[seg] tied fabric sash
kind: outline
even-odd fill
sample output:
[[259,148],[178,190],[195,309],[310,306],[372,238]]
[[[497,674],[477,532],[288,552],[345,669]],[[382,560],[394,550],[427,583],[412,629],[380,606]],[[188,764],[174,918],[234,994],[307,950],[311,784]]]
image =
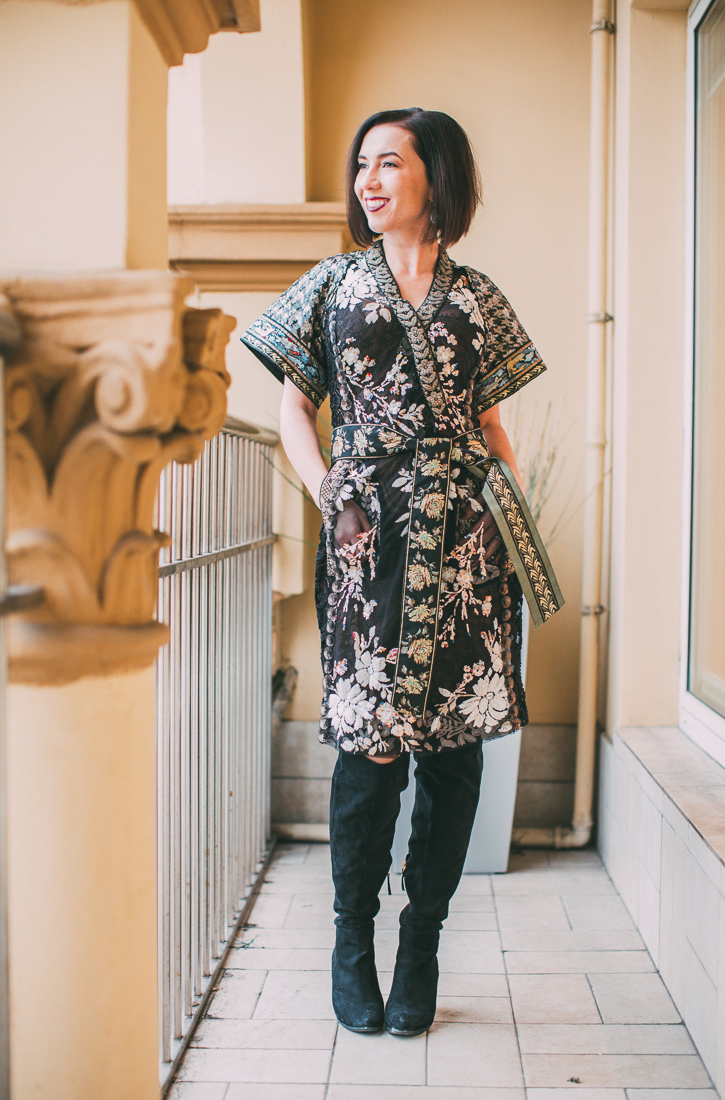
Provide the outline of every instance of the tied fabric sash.
[[[414,454],[413,487],[407,542],[401,630],[392,705],[400,713],[417,719],[425,714],[437,637],[441,577],[446,529],[451,465],[457,465],[482,482],[481,493],[491,511],[526,598],[535,627],[542,625],[565,604],[554,571],[523,494],[506,462],[490,456],[480,428],[451,438],[433,437],[425,438],[409,437],[382,424],[365,425],[353,424],[334,428],[331,452],[332,462],[348,459],[373,460],[404,452]],[[428,607],[432,613],[421,615],[421,609]]]

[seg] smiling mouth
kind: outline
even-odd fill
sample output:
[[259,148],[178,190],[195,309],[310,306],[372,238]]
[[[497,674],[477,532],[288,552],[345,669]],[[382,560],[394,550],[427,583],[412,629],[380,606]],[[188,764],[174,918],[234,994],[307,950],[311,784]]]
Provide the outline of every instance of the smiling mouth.
[[386,198],[376,198],[372,199],[365,199],[365,207],[368,212],[376,212],[382,209],[390,200]]

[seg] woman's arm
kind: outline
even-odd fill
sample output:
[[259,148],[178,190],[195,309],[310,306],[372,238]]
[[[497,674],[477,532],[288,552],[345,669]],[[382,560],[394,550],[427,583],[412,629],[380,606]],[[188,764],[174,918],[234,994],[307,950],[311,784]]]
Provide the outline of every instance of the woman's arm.
[[317,409],[312,401],[302,393],[290,379],[285,378],[280,414],[281,439],[287,456],[293,467],[307,488],[315,503],[319,505],[321,484],[328,471],[322,455],[316,428],[317,416]]
[[498,404],[479,415],[479,423],[490,453],[494,457],[502,459],[509,466],[523,492],[523,481],[516,462],[515,456],[506,432],[501,423]]
[[[327,473],[327,469],[322,454],[316,428],[317,410],[313,402],[303,394],[291,380],[285,378],[280,414],[281,439],[287,456],[315,502],[320,506],[320,488]],[[370,524],[363,510],[354,501],[346,501],[343,509],[338,515],[334,532],[334,542],[338,546],[352,542],[361,533],[370,529]]]
[[[509,466],[523,491],[523,483],[508,436],[501,423],[498,406],[494,406],[479,416],[479,424],[490,453],[494,457],[502,459]],[[485,503],[483,496],[479,495],[477,499],[482,514],[471,530],[472,535],[482,530],[481,540],[485,548],[485,560],[489,560],[502,548],[503,544],[491,512]],[[464,519],[470,519],[474,511],[470,504],[464,515]]]

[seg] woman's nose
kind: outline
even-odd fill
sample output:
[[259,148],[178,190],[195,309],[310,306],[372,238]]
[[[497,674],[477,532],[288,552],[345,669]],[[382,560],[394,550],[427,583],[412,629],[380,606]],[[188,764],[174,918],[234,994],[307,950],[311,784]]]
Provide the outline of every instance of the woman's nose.
[[361,171],[360,180],[361,185],[364,190],[373,190],[380,186],[377,178],[377,174],[371,166]]

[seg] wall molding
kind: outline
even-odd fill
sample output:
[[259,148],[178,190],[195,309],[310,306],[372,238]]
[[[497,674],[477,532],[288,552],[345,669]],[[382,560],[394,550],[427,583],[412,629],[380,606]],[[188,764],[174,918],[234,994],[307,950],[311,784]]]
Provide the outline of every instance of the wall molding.
[[185,53],[198,53],[206,49],[210,35],[222,30],[252,32],[261,30],[259,0],[135,0],[138,11],[155,40],[164,59],[169,66],[181,65]]
[[352,246],[343,203],[301,203],[303,204],[174,206],[169,209],[169,258],[171,267],[189,276],[203,290],[226,291],[260,291],[281,292],[324,257],[349,251]]
[[676,11],[687,12],[690,5],[690,0],[630,0],[630,5],[633,10],[640,10],[666,12]]

